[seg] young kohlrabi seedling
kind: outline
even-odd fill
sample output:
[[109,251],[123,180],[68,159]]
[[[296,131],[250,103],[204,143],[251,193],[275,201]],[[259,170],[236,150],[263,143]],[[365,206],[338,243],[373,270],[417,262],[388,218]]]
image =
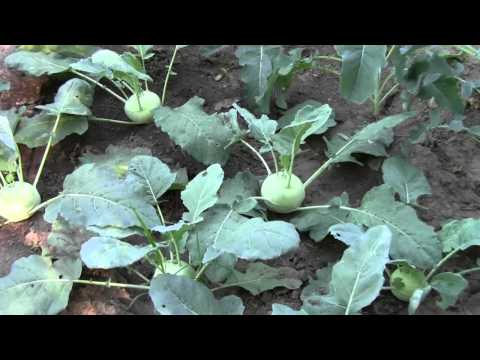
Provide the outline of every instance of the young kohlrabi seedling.
[[[37,186],[40,179],[51,148],[65,137],[73,133],[81,134],[87,130],[87,118],[92,114],[89,108],[93,100],[93,88],[83,80],[77,79],[71,79],[60,87],[52,104],[37,106],[43,112],[31,118],[23,117],[21,110],[17,113],[13,110],[3,113],[0,117],[0,178],[1,182],[0,197],[0,216],[10,222],[17,222],[25,220],[32,216],[40,207],[41,198]],[[40,146],[45,146],[44,154],[34,179],[32,183],[28,183],[24,176],[22,165],[22,159],[18,144],[24,144],[32,148]]]

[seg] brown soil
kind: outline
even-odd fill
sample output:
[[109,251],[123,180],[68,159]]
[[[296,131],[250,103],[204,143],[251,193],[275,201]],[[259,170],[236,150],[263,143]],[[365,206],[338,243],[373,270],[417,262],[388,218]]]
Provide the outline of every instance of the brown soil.
[[[419,210],[420,218],[437,228],[448,219],[480,216],[480,145],[469,136],[444,130],[434,130],[424,143],[412,146],[410,150],[410,160],[424,171],[431,185],[433,196],[421,198],[420,204],[427,209]],[[187,167],[191,178],[204,167],[171,143],[169,138],[153,125],[133,127],[92,123],[84,136],[71,136],[53,149],[39,191],[44,199],[54,196],[61,190],[64,177],[78,165],[78,158],[85,152],[102,153],[109,144],[150,148],[153,154],[173,168]],[[243,88],[239,78],[239,66],[231,50],[226,50],[207,60],[199,56],[197,47],[180,50],[174,69],[178,75],[171,78],[167,99],[168,106],[180,106],[195,95],[205,98],[206,112],[223,111],[236,101],[243,105]],[[335,111],[338,124],[332,132],[341,131],[347,133],[374,119],[370,107],[354,105],[340,98],[338,79],[315,70],[299,75],[290,90],[289,106],[311,99],[330,104]],[[349,193],[353,205],[357,205],[366,191],[382,183],[381,174],[368,166],[343,164],[333,168],[312,186],[305,202],[320,204],[345,191]],[[137,293],[107,289],[94,289],[82,286],[74,288],[66,314],[152,314],[153,310],[147,296],[142,296],[130,306]],[[38,251],[38,245],[48,235],[49,227],[42,219],[41,213],[25,223],[5,226],[0,230],[0,276],[7,274],[13,261],[21,257]],[[330,238],[317,245],[304,234],[300,249],[270,263],[274,265],[292,267],[298,271],[305,285],[316,270],[339,259],[344,247]],[[269,314],[272,303],[281,303],[296,307],[300,306],[300,290],[276,289],[255,297],[240,289],[224,289],[217,294],[236,294],[242,297],[246,306],[246,314]],[[447,311],[442,311],[435,307],[436,298],[432,298],[419,309],[420,314],[480,314],[480,276],[473,274],[469,277],[470,285],[456,305]],[[296,174],[305,179],[325,160],[323,139],[318,137],[309,141],[308,148],[297,163]],[[237,147],[225,168],[226,176],[231,177],[239,170],[249,170],[257,175],[264,175],[261,165],[243,147]],[[125,120],[121,103],[98,89],[93,111],[97,116]],[[160,93],[171,51],[167,46],[157,46],[158,53],[148,65],[150,75],[154,78],[153,91]],[[406,314],[406,305],[386,292],[364,311],[369,314]],[[419,116],[398,129],[391,153],[399,153],[402,140],[416,124],[428,118],[428,109],[423,104],[416,104]],[[451,260],[445,268],[454,270],[471,266],[480,252],[471,251]],[[183,211],[178,196],[169,196],[165,205],[166,218],[173,220],[178,219]],[[36,102],[50,100],[59,84],[50,81]],[[401,112],[398,96],[394,96],[381,116]],[[468,109],[466,123],[480,124],[480,110]],[[109,273],[116,280],[139,280],[122,271]],[[333,53],[332,46],[308,46],[312,50],[316,49],[324,53]],[[479,78],[479,67],[469,66],[469,78]],[[38,149],[31,157],[30,164],[34,169],[42,150]],[[3,109],[18,103],[12,101],[2,102]],[[20,88],[15,87],[12,92],[19,96]],[[217,82],[219,73],[225,75]],[[92,272],[83,276],[95,276]]]

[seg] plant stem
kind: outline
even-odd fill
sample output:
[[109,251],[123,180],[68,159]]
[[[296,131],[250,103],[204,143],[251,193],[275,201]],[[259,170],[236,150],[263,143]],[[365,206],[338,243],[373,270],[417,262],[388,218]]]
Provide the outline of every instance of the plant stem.
[[1,171],[0,172],[0,179],[3,184],[3,186],[6,186],[7,184],[6,180]]
[[117,82],[111,79],[108,80],[122,93],[122,94],[125,100],[127,100],[129,96],[127,95],[121,86],[117,84]]
[[178,46],[176,44],[175,47],[171,60],[171,61],[169,65],[166,77],[164,82],[164,86],[163,88],[161,102],[162,106],[165,104],[166,94],[168,83],[171,73],[176,55],[178,50]]
[[287,188],[290,188],[294,162],[296,149],[295,143],[294,141],[294,145],[292,147],[290,161],[288,172],[288,179]]
[[92,285],[99,286],[110,287],[129,288],[134,289],[149,290],[151,286],[141,285],[128,284],[120,283],[116,283],[108,281],[104,282],[99,281],[83,280],[74,280],[62,279],[58,279],[58,281],[70,282],[78,284]]
[[473,268],[465,270],[458,272],[459,275],[463,275],[471,273],[478,271],[480,271],[480,267],[477,267]]
[[338,57],[333,56],[329,56],[317,55],[319,56],[314,56],[313,59],[318,60],[329,60],[333,61],[342,62],[342,59]]
[[387,287],[382,287],[381,291],[382,290],[390,290],[393,288],[389,286],[385,286]]
[[46,201],[38,205],[30,211],[30,214],[33,214],[39,210],[47,206],[55,201],[60,199],[61,198],[65,196],[63,195],[59,195]]
[[24,182],[23,170],[21,154],[19,149],[18,144],[15,143],[16,149],[17,149],[18,157],[17,174],[18,177],[21,182]]
[[150,282],[150,279],[149,279],[140,272],[132,267],[133,268],[129,268],[129,270],[136,274],[139,277],[143,280],[148,283]]
[[122,81],[122,84],[130,91],[132,95],[135,94],[135,90],[127,83],[128,82]]
[[195,276],[194,280],[198,280],[200,277],[204,272],[210,263],[211,262],[208,262],[202,265],[202,266]]
[[[140,45],[139,50],[140,48],[140,55],[143,69],[144,73],[147,73],[146,69],[144,56],[143,49]],[[148,84],[147,80],[144,80],[145,85],[145,89],[148,91]]]
[[401,85],[399,84],[398,83],[394,85],[382,98],[379,102],[379,107],[396,89]]
[[392,45],[388,52],[386,56],[385,62],[387,63],[393,52],[393,51],[396,47],[396,45]]
[[55,134],[58,127],[61,116],[61,113],[58,113],[48,141],[45,151],[35,178],[34,183],[33,181],[33,186],[36,187],[40,178],[45,164],[48,156],[48,154],[52,145]]
[[142,123],[136,123],[132,121],[131,122],[125,121],[116,120],[112,119],[104,118],[93,116],[92,116],[88,119],[91,120],[101,122],[105,122],[118,124],[129,125],[139,125]]
[[143,110],[140,100],[140,96],[138,92],[135,92],[136,99],[138,104],[139,110],[139,111],[143,111]]
[[246,146],[260,159],[266,170],[268,175],[271,175],[272,172],[267,163],[261,154],[254,148],[248,143],[242,139],[241,142]]
[[106,91],[119,100],[124,103],[126,102],[126,100],[116,93],[104,85],[92,78],[80,72],[75,70],[71,70],[73,73],[95,84],[101,88]]
[[278,172],[279,171],[278,164],[273,148],[273,147],[270,149],[271,153],[274,163],[275,172]]
[[426,277],[426,278],[427,283],[429,279],[437,272],[440,267],[454,255],[460,251],[462,249],[458,248],[457,249],[453,251],[448,254],[436,264],[436,266],[430,271]]

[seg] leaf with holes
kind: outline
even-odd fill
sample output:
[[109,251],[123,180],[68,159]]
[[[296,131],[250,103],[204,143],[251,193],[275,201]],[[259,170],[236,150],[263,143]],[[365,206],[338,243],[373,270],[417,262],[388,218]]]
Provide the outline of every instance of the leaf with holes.
[[443,252],[448,253],[457,250],[465,250],[471,246],[480,246],[480,219],[466,218],[468,219],[457,220],[453,220],[444,225],[439,233],[439,238],[443,247]]

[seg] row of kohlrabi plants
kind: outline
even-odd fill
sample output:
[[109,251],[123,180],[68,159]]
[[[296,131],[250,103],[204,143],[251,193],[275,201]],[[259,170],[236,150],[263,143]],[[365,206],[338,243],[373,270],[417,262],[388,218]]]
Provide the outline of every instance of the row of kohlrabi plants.
[[[303,307],[298,312],[275,303],[272,314],[358,314],[375,300],[382,291],[390,291],[399,299],[410,303],[409,309],[412,314],[421,302],[433,289],[441,295],[440,307],[452,305],[467,285],[464,275],[477,271],[477,267],[455,273],[438,271],[452,256],[479,242],[475,234],[479,225],[476,219],[454,220],[444,225],[439,233],[420,220],[415,211],[417,197],[431,193],[426,178],[403,157],[393,157],[383,162],[384,184],[373,188],[365,194],[359,207],[350,206],[347,192],[325,204],[303,204],[306,193],[324,173],[336,164],[351,162],[360,164],[357,154],[386,157],[388,147],[393,141],[393,129],[415,115],[412,111],[386,117],[350,134],[338,134],[325,140],[327,160],[305,180],[295,174],[295,162],[307,138],[324,134],[336,125],[334,111],[329,105],[310,100],[289,110],[277,121],[265,115],[257,116],[235,104],[228,112],[208,114],[202,109],[204,99],[195,97],[176,109],[159,104],[148,109],[148,115],[179,147],[208,168],[189,181],[181,171],[173,172],[146,149],[133,150],[110,147],[105,155],[88,155],[81,158],[82,165],[65,178],[63,190],[59,195],[42,203],[34,185],[34,199],[19,204],[17,186],[31,188],[23,180],[17,143],[24,143],[16,125],[26,120],[13,111],[6,115],[2,125],[2,163],[9,166],[2,176],[5,192],[5,213],[0,215],[10,221],[20,221],[45,208],[44,219],[52,225],[52,231],[42,254],[16,260],[9,275],[0,279],[0,313],[55,314],[66,308],[73,284],[128,288],[149,294],[157,312],[161,314],[243,314],[244,306],[237,296],[218,299],[213,295],[216,290],[236,286],[255,294],[277,287],[299,288],[303,282],[289,274],[288,268],[274,268],[258,261],[271,260],[297,248],[300,240],[299,232],[307,232],[314,241],[321,241],[330,233],[348,247],[338,263],[319,270],[302,293]],[[72,72],[83,79],[71,79],[59,90],[54,104],[39,107],[50,117],[42,132],[48,139],[44,157],[42,169],[51,146],[74,131],[60,125],[68,117],[89,118],[93,91],[90,83],[103,87],[99,80],[104,78],[121,88],[129,83],[125,63],[145,74],[143,60],[135,67],[126,60],[130,55],[94,51],[73,61],[58,49],[22,49],[7,61],[29,73],[46,63],[66,61],[63,72]],[[280,47],[258,47],[239,47],[236,54],[261,52],[264,60],[275,50],[282,67],[273,81],[276,96],[286,90],[296,70],[309,67],[314,57],[303,59],[300,52],[292,51],[286,55]],[[266,176],[260,180],[246,171],[224,181],[222,169],[235,146],[246,146],[265,168]],[[82,278],[82,264],[91,269],[128,268],[138,276],[139,283],[118,283],[108,279],[100,281]],[[180,219],[165,218],[161,197],[168,191],[179,191],[186,211]],[[290,222],[267,219],[264,205],[273,212],[291,214]],[[148,275],[136,269],[137,262],[152,266]],[[236,266],[240,260],[248,263],[245,271],[237,271]],[[130,236],[141,236],[143,243],[132,245]],[[255,65],[255,59],[241,62],[247,68]],[[168,71],[170,73],[175,55],[180,46],[176,46]],[[143,99],[133,95],[140,110]],[[152,49],[145,45],[135,45],[134,49]],[[390,48],[386,58],[394,55],[395,49]],[[96,54],[109,59],[100,63]],[[206,49],[211,53],[220,48]]]

